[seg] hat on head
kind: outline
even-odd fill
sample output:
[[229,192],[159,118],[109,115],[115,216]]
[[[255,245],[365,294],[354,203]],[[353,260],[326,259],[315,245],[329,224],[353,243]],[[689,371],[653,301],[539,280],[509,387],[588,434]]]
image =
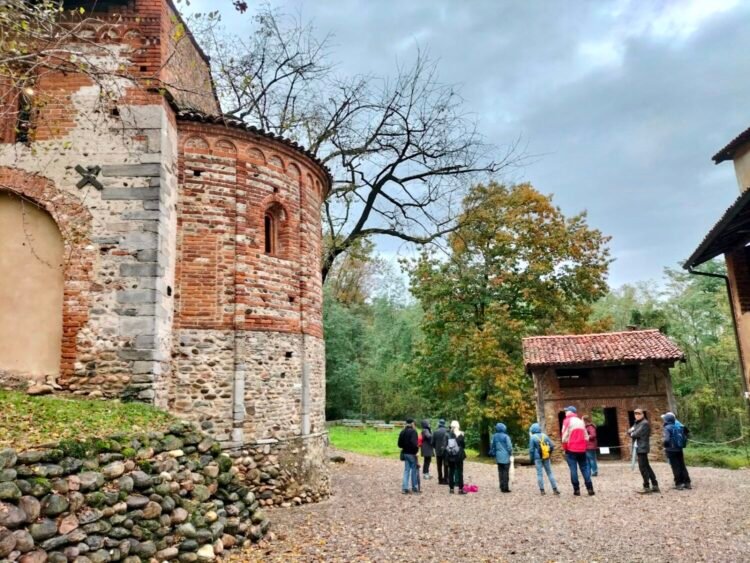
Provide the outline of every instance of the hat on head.
[[664,414],[661,415],[661,418],[664,419],[670,416],[675,417],[674,413],[670,411],[669,411]]
[[407,418],[406,420],[406,424],[412,424],[413,422],[413,418]]
[[634,411],[634,413],[644,414],[644,413],[643,409],[639,408],[636,408]]
[[577,411],[576,407],[572,406],[567,406],[569,407],[565,407],[564,411],[568,412],[577,413]]
[[446,422],[445,419],[441,418],[440,420],[439,418],[438,425],[441,426],[445,426]]

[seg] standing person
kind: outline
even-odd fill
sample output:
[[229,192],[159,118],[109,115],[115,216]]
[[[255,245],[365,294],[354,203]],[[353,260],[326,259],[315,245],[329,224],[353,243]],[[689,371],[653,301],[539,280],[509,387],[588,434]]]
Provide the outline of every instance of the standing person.
[[429,470],[434,451],[432,444],[432,434],[429,421],[425,418],[421,423],[422,428],[421,437],[422,437],[421,452],[424,459],[423,464],[423,475],[424,479],[429,480],[430,478]]
[[666,454],[673,472],[674,480],[674,488],[678,490],[688,489],[692,489],[691,480],[684,459],[683,449],[687,444],[687,429],[676,418],[673,412],[668,412],[661,416],[664,422],[663,437],[663,442]]
[[545,495],[543,471],[545,471],[553,491],[555,495],[560,495],[554,475],[551,466],[551,455],[554,450],[554,446],[549,437],[542,433],[539,423],[534,422],[530,428],[529,455],[536,468],[538,485],[542,495]]
[[627,431],[633,441],[633,447],[636,453],[640,472],[643,480],[643,487],[640,494],[659,493],[660,491],[655,474],[649,463],[648,456],[650,449],[651,426],[642,409],[638,408],[634,410],[635,424]]
[[577,415],[577,410],[574,406],[565,407],[566,417],[563,423],[562,442],[566,460],[568,464],[575,496],[580,496],[580,485],[578,475],[578,468],[580,468],[589,497],[595,494],[590,475],[590,470],[586,453],[586,444],[588,438],[584,423]]
[[491,445],[489,455],[495,457],[498,469],[499,484],[501,492],[506,493],[510,493],[509,482],[510,458],[512,454],[512,443],[510,438],[507,433],[507,427],[502,423],[496,423],[496,431],[491,440]]
[[402,483],[402,490],[403,494],[409,494],[409,481],[411,480],[412,493],[419,493],[417,457],[418,451],[418,435],[414,425],[413,419],[409,418],[406,421],[406,425],[399,435],[398,442],[398,447],[401,448],[401,458],[404,462],[404,469]]
[[590,468],[591,476],[593,477],[598,475],[598,470],[597,455],[598,445],[596,428],[591,419],[587,414],[583,419],[588,436],[586,449],[586,453]]
[[457,486],[459,494],[465,494],[464,490],[463,471],[463,462],[466,457],[465,450],[465,439],[464,434],[460,429],[459,421],[453,420],[450,425],[450,430],[445,452],[448,463],[448,482],[450,489],[450,494],[454,494],[454,490]]
[[433,433],[431,443],[433,447],[438,471],[438,483],[441,485],[448,485],[448,466],[445,452],[448,441],[448,431],[445,426],[445,419],[440,418],[438,424],[438,429]]

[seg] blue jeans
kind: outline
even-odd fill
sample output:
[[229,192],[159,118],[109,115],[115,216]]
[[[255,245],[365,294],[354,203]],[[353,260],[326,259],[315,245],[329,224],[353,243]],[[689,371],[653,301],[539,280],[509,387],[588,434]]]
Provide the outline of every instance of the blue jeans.
[[593,449],[587,449],[586,454],[592,476],[596,476],[598,473],[597,454],[597,450]]
[[402,484],[402,490],[407,491],[409,490],[409,479],[411,478],[412,491],[417,491],[419,488],[418,484],[417,465],[417,457],[413,454],[404,454],[404,468]]
[[587,489],[593,489],[593,485],[591,481],[590,470],[586,454],[585,452],[566,452],[565,456],[570,470],[571,478],[571,482],[575,491],[580,490],[580,485],[578,477],[578,469],[579,467],[582,475]]
[[551,487],[555,490],[557,489],[557,485],[551,466],[550,459],[543,460],[538,458],[534,460],[536,468],[538,485],[540,490],[544,491],[544,487],[543,468],[546,473],[550,482]]

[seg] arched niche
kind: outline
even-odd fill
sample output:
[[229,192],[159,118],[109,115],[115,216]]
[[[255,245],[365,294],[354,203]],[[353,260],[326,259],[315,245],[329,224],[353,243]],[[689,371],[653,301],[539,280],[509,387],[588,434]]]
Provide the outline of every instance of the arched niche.
[[63,306],[64,278],[63,274],[64,244],[60,230],[52,217],[32,202],[8,191],[0,190],[0,290],[0,370],[32,380],[42,380],[48,375],[57,376],[60,370],[63,329]]

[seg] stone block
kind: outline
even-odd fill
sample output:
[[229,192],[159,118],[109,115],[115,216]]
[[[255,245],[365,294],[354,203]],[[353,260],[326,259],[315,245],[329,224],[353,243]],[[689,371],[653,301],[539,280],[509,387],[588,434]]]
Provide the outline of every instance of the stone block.
[[158,277],[164,275],[164,268],[155,263],[136,263],[134,264],[121,264],[120,269],[120,275],[127,277]]
[[122,249],[129,250],[156,250],[158,243],[158,235],[154,232],[146,232],[142,230],[140,231],[130,232],[124,236],[120,245]]
[[156,291],[153,289],[139,289],[135,290],[126,290],[118,291],[116,298],[118,303],[125,304],[147,304],[156,302]]
[[140,163],[138,164],[106,165],[102,166],[102,175],[106,177],[108,176],[131,177],[159,177],[161,167],[160,163]]
[[160,191],[158,188],[104,188],[101,193],[103,200],[140,200],[159,201]]
[[155,317],[124,317],[120,319],[120,335],[125,337],[130,336],[149,335],[153,335],[155,330]]

